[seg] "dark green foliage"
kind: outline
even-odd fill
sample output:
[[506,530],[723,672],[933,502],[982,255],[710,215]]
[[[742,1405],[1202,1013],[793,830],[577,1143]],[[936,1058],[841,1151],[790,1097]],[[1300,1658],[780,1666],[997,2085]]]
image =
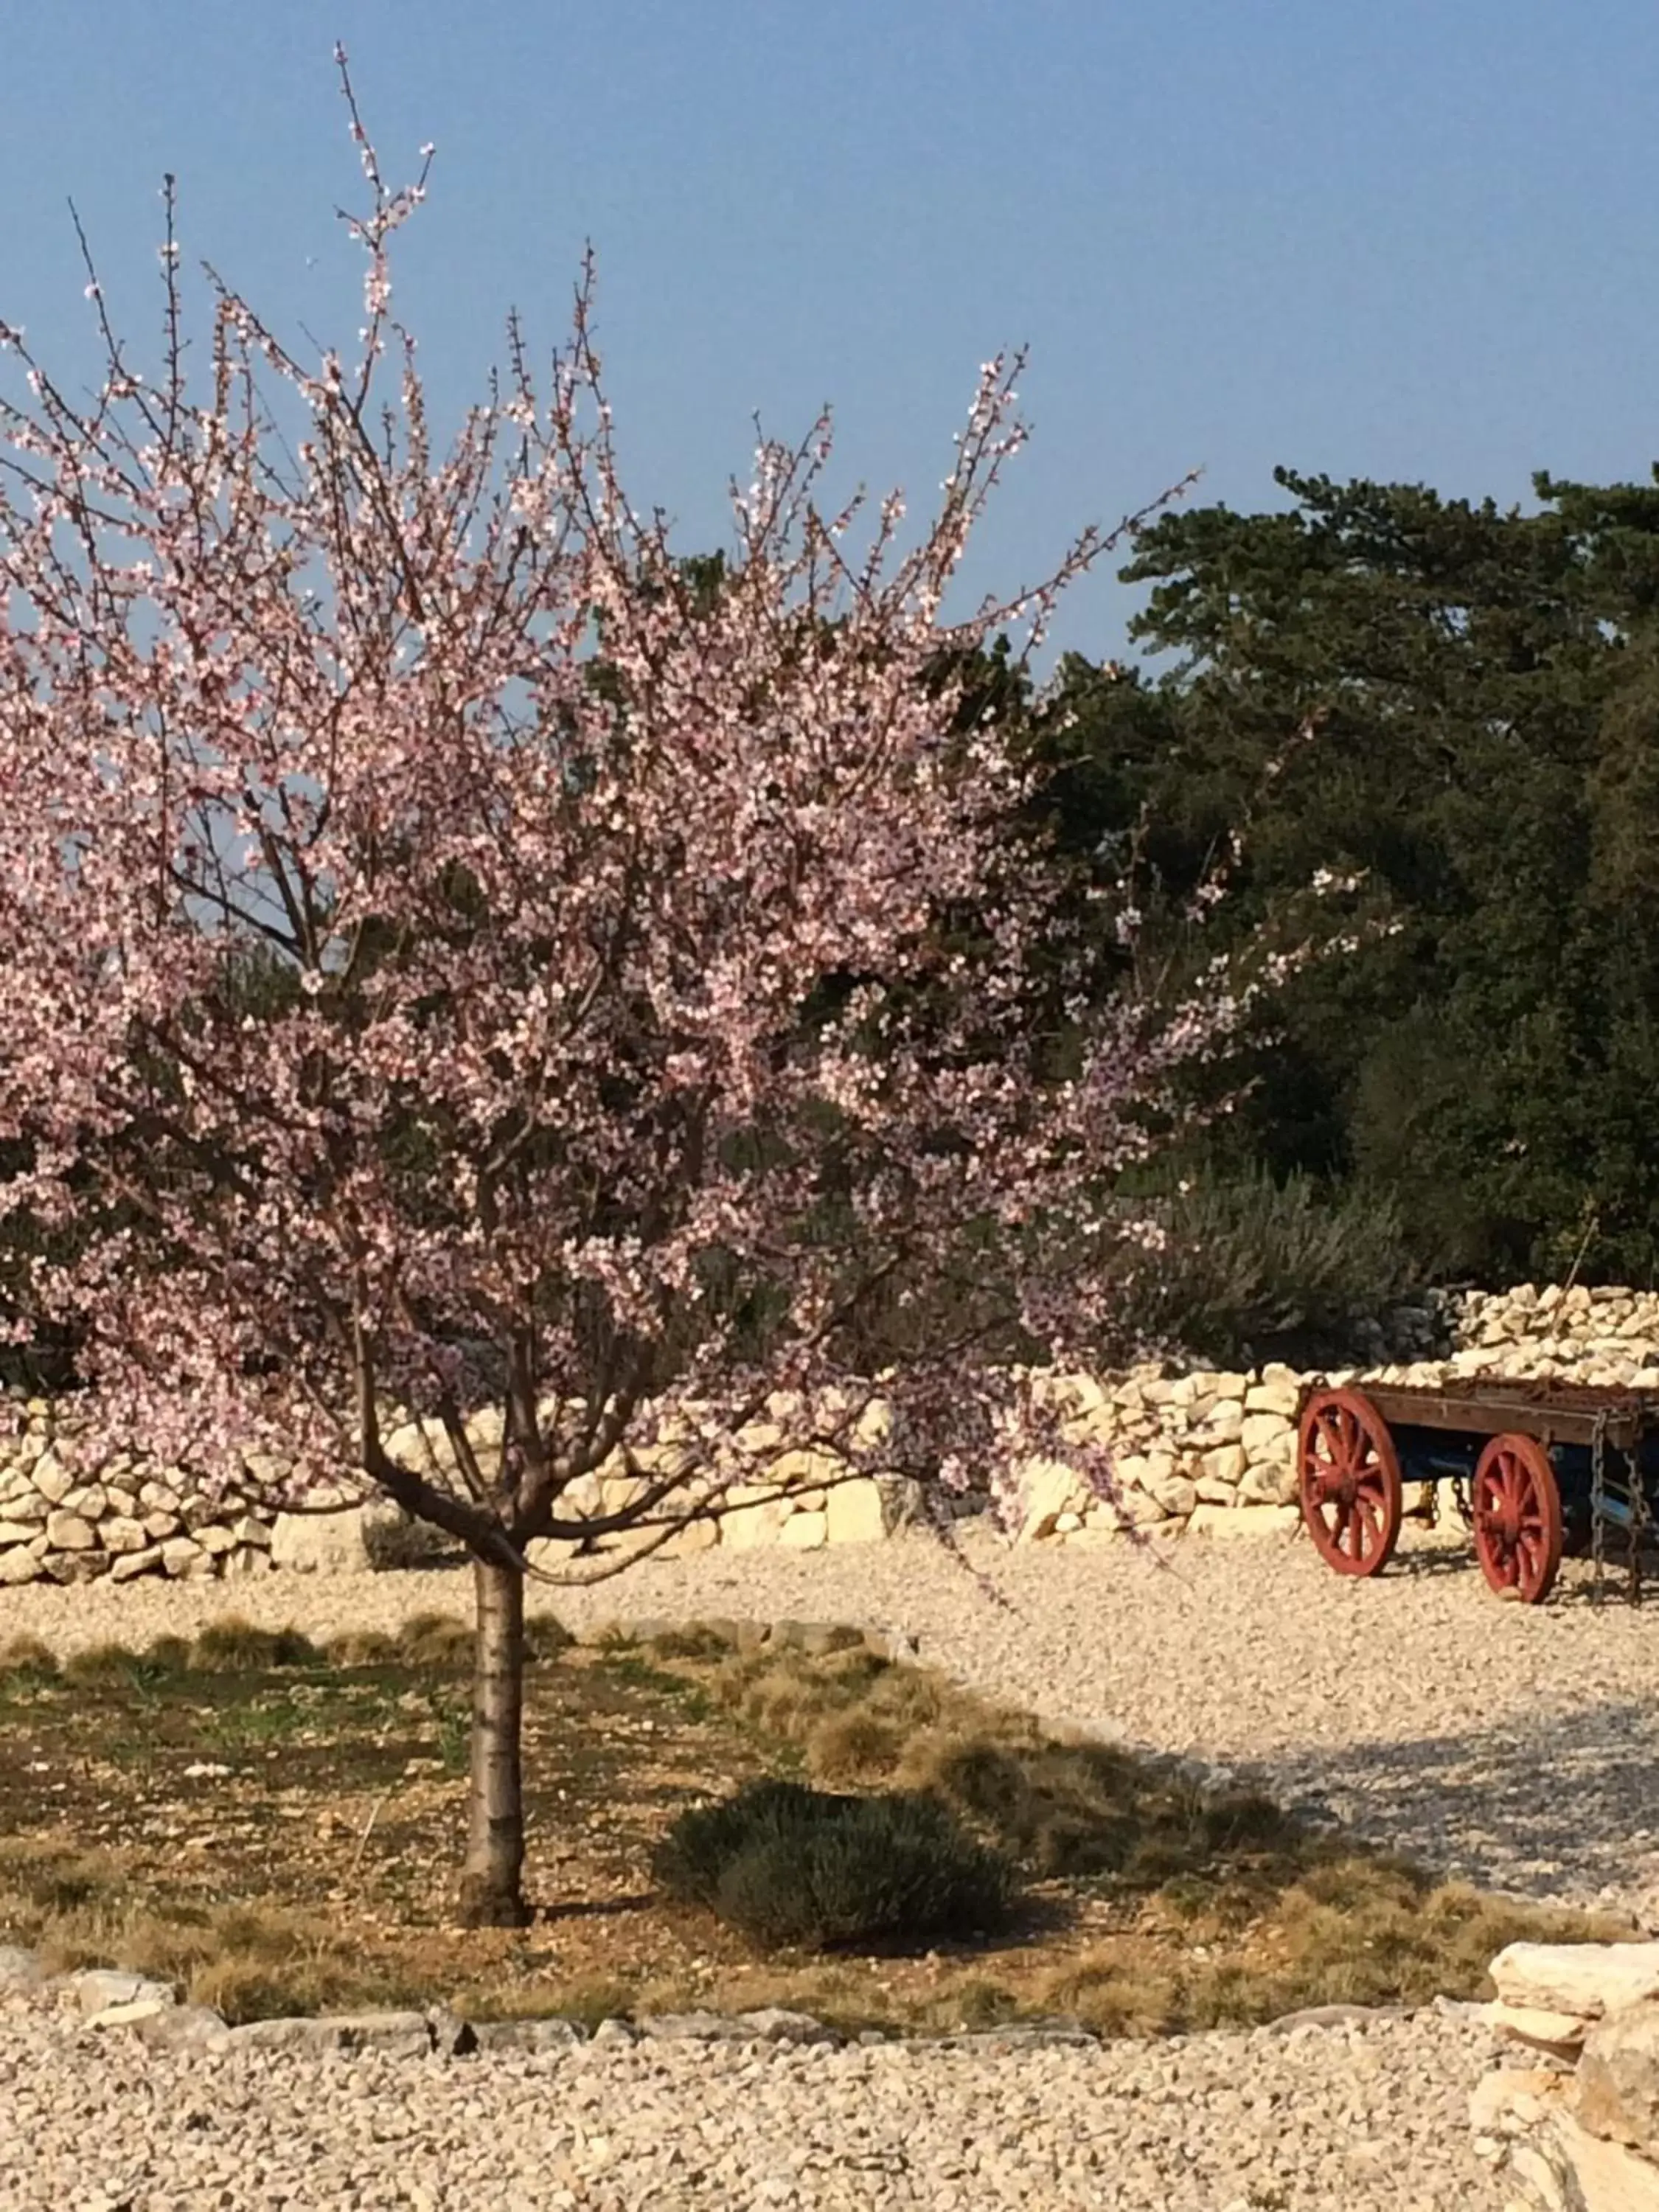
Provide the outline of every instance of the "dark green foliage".
[[[1659,1148],[1650,1140],[1659,1048],[1659,485],[1580,486],[1537,479],[1537,513],[1444,499],[1423,486],[1338,482],[1278,471],[1281,510],[1171,509],[1141,535],[1125,578],[1150,588],[1136,634],[1164,669],[1156,681],[1071,659],[1032,717],[1030,742],[1053,773],[1044,803],[1066,848],[1108,873],[1134,854],[1148,919],[1139,969],[1177,985],[1205,953],[1358,934],[1360,947],[1315,961],[1264,1002],[1242,1055],[1212,1076],[1213,1091],[1244,1089],[1238,1110],[1209,1133],[1202,1164],[1224,1184],[1255,1171],[1380,1190],[1395,1201],[1422,1274],[1498,1281],[1565,1273],[1646,1282],[1659,1278]],[[1191,892],[1235,831],[1244,840],[1229,901],[1200,932],[1184,919]],[[1310,905],[1306,886],[1317,872],[1364,878],[1359,890]],[[1127,957],[1103,945],[1102,975],[1121,975]]]
[[969,1838],[945,1808],[930,1797],[912,1795],[840,1796],[789,1782],[765,1781],[747,1785],[728,1800],[682,1814],[654,1856],[655,1875],[671,1897],[708,1908],[763,1950],[791,1947],[810,1949],[919,1944],[941,1937],[970,1937],[989,1930],[1007,1915],[1012,1875],[1006,1859]]
[[1368,1355],[1363,1331],[1411,1287],[1416,1270],[1395,1201],[1358,1186],[1327,1194],[1305,1176],[1293,1176],[1282,1185],[1258,1169],[1231,1180],[1203,1179],[1160,1206],[1170,1243],[1135,1286],[1129,1318],[1146,1337],[1220,1364],[1284,1358],[1294,1364],[1337,1364]]

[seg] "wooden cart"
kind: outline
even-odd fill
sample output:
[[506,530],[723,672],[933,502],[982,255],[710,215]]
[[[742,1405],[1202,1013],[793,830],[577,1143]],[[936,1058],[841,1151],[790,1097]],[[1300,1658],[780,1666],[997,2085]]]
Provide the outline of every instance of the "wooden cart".
[[[1311,1539],[1327,1563],[1343,1574],[1370,1577],[1387,1566],[1401,1532],[1406,1486],[1451,1482],[1487,1583],[1499,1595],[1536,1604],[1549,1595],[1565,1550],[1588,1552],[1595,1562],[1597,1589],[1610,1546],[1624,1553],[1632,1601],[1640,1595],[1641,1548],[1659,1518],[1659,1394],[1548,1382],[1477,1377],[1434,1385],[1370,1383],[1353,1388],[1308,1387],[1299,1409],[1297,1472],[1302,1516]],[[1437,1513],[1431,1490],[1425,1518]]]

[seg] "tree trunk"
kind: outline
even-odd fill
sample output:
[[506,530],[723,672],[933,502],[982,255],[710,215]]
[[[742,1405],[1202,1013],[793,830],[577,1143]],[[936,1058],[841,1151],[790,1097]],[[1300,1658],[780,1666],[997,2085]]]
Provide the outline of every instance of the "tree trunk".
[[532,1917],[521,1893],[524,1836],[521,1760],[521,1725],[524,1665],[524,1592],[522,1577],[512,1569],[474,1559],[476,1626],[468,1846],[462,1875],[459,1908],[465,1925],[524,1927]]

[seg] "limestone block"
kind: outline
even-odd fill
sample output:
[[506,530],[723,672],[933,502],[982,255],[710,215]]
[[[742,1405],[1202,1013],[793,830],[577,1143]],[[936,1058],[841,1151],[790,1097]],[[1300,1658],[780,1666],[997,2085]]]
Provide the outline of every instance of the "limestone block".
[[96,1549],[76,1552],[46,1552],[40,1560],[48,1578],[64,1586],[78,1585],[100,1577],[111,1566],[110,1556]]
[[228,2029],[222,2048],[307,2052],[376,2051],[394,2057],[422,2057],[431,2051],[433,2039],[425,2014],[412,2011],[258,2019]]
[[792,1513],[783,1522],[779,1535],[779,1542],[787,1548],[814,1549],[823,1547],[828,1541],[828,1510],[820,1511]]
[[744,1451],[750,1455],[780,1449],[785,1443],[784,1431],[775,1422],[757,1421],[748,1423],[737,1431],[736,1442]]
[[1245,1474],[1248,1464],[1247,1455],[1241,1443],[1230,1442],[1220,1444],[1202,1453],[1198,1462],[1200,1481],[1230,1491],[1236,1488]]
[[87,1552],[95,1548],[97,1539],[92,1525],[79,1515],[60,1509],[49,1514],[46,1525],[48,1544],[52,1551],[70,1553]]
[[1294,1452],[1296,1431],[1280,1413],[1266,1412],[1246,1415],[1242,1426],[1241,1441],[1248,1458],[1253,1462],[1270,1458],[1279,1459]]
[[215,1556],[229,1553],[235,1547],[236,1540],[229,1528],[222,1524],[213,1523],[200,1528],[196,1533],[196,1540],[204,1552]]
[[38,1524],[27,1521],[0,1518],[0,1552],[9,1547],[30,1542],[39,1533]]
[[1632,2146],[1652,2156],[1659,2155],[1659,1998],[1647,1998],[1613,2012],[1590,2029],[1579,2067],[1576,2109],[1578,2120],[1590,2133]]
[[586,1473],[568,1481],[556,1503],[555,1510],[560,1519],[585,1520],[597,1516],[602,1510],[602,1492],[600,1479],[595,1473]]
[[1187,1524],[1188,1534],[1226,1539],[1277,1536],[1282,1540],[1293,1534],[1301,1518],[1295,1506],[1278,1504],[1248,1504],[1231,1506],[1200,1503],[1194,1509]]
[[1212,1407],[1202,1425],[1202,1434],[1208,1440],[1218,1444],[1236,1443],[1241,1438],[1245,1415],[1243,1402],[1230,1399],[1217,1401]]
[[[270,1557],[274,1567],[303,1572],[331,1573],[362,1572],[371,1566],[361,1507],[321,1514],[278,1514],[271,1530]],[[174,1548],[171,1544],[163,1547],[164,1555]]]
[[1074,1469],[1067,1462],[1036,1457],[1025,1462],[1021,1471],[1022,1516],[1018,1540],[1028,1543],[1053,1534],[1060,1515],[1078,1509],[1083,1487]]
[[719,1522],[712,1517],[699,1517],[684,1522],[674,1530],[664,1542],[657,1556],[666,1559],[692,1555],[716,1547],[721,1539]]
[[873,1477],[857,1477],[836,1484],[830,1489],[826,1503],[826,1540],[831,1545],[881,1540],[888,1532],[887,1507],[879,1485]]
[[1176,1474],[1156,1480],[1149,1487],[1149,1493],[1170,1517],[1185,1518],[1194,1510],[1197,1502],[1196,1484],[1187,1477]]
[[[1659,2212],[1659,2166],[1623,2144],[1600,2140],[1564,2112],[1552,2117],[1547,2130],[1553,2167],[1564,2166],[1571,2177],[1573,2194],[1560,2200],[1577,2212]],[[1522,2153],[1533,2147],[1524,2144],[1513,2161],[1519,2171]]]
[[1239,1501],[1237,1485],[1207,1477],[1200,1474],[1195,1479],[1194,1485],[1197,1500],[1200,1504],[1229,1507],[1234,1506]]
[[207,1557],[194,1539],[189,1536],[179,1536],[169,1540],[160,1547],[164,1571],[171,1577],[182,1577],[194,1561]]
[[1157,1496],[1147,1491],[1137,1488],[1121,1490],[1117,1500],[1091,1506],[1085,1516],[1085,1533],[1105,1522],[1120,1528],[1146,1527],[1160,1523],[1170,1516]]
[[476,1451],[499,1451],[506,1431],[503,1408],[496,1403],[479,1409],[467,1417],[463,1425],[463,1431]]
[[620,1474],[603,1476],[600,1482],[600,1512],[606,1516],[625,1515],[637,1507],[648,1491],[649,1484],[643,1476]]
[[1659,1942],[1551,1945],[1517,1942],[1504,1948],[1492,1961],[1489,1970],[1499,1999],[1505,2003],[1571,2014],[1591,2020],[1659,1995]]
[[757,1503],[729,1506],[720,1513],[720,1540],[723,1547],[739,1551],[760,1547],[775,1541],[791,1513],[787,1500],[767,1498]]
[[141,1998],[106,2007],[90,2015],[84,2024],[90,2029],[104,2029],[112,2027],[136,2028],[140,2022],[149,2021],[177,2008],[170,1989],[165,1996]]
[[110,1568],[110,1580],[114,1583],[125,1582],[146,1573],[161,1571],[163,1567],[161,1547],[155,1544],[140,1551],[130,1552],[113,1557]]
[[884,1399],[872,1398],[864,1407],[854,1428],[853,1436],[855,1443],[866,1450],[885,1443],[890,1439],[892,1430],[892,1414],[890,1404]]
[[842,1471],[840,1462],[826,1451],[801,1448],[783,1453],[767,1468],[764,1480],[771,1487],[789,1492],[799,1498],[801,1492],[821,1489]]
[[1532,2048],[1571,2064],[1583,2040],[1589,2024],[1580,2015],[1539,2008],[1513,2005],[1501,2000],[1483,2008],[1482,2017],[1501,2040]]
[[15,1547],[0,1552],[0,1586],[19,1586],[39,1579],[44,1571],[42,1564],[27,1547]]
[[173,1985],[117,1969],[92,1968],[76,1971],[66,1977],[65,1989],[76,2003],[83,2019],[90,2021],[110,2008],[139,2002],[170,2006],[176,2001]]
[[267,1574],[272,1571],[269,1551],[260,1547],[240,1545],[216,1557],[216,1564],[220,1573],[226,1577],[243,1578]]
[[1251,1467],[1238,1485],[1237,1495],[1241,1504],[1263,1504],[1274,1507],[1291,1504],[1299,1493],[1298,1474],[1292,1465],[1267,1462]]
[[99,1539],[105,1551],[113,1554],[134,1553],[146,1548],[149,1540],[142,1522],[125,1516],[112,1516],[100,1522],[98,1531]]
[[1120,1488],[1140,1488],[1152,1493],[1157,1484],[1172,1478],[1179,1471],[1174,1453],[1161,1449],[1141,1454],[1121,1454],[1115,1459],[1114,1471]]
[[1062,1377],[1063,1395],[1075,1418],[1091,1425],[1109,1423],[1112,1401],[1102,1384],[1091,1375],[1079,1373]]
[[33,1485],[37,1492],[52,1504],[58,1504],[76,1486],[73,1477],[55,1449],[48,1449],[36,1463],[32,1471]]
[[1301,1393],[1300,1382],[1292,1381],[1262,1382],[1247,1390],[1243,1402],[1246,1414],[1273,1414],[1283,1419],[1291,1419],[1296,1413]]

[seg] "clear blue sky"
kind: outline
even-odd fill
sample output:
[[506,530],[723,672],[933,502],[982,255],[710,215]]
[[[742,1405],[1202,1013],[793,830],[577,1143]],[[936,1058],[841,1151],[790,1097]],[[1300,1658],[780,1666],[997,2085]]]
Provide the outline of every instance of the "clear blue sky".
[[[91,365],[66,197],[80,204],[125,326],[153,330],[158,178],[178,172],[185,252],[207,255],[285,330],[354,331],[356,276],[331,213],[358,182],[328,58],[342,37],[388,170],[403,175],[423,139],[438,143],[431,202],[408,238],[398,304],[414,319],[440,409],[453,411],[497,356],[502,311],[518,302],[541,340],[556,339],[583,239],[601,258],[600,327],[633,499],[674,512],[687,550],[719,540],[725,480],[746,463],[750,414],[792,434],[834,401],[846,463],[875,484],[936,485],[978,362],[1005,343],[1030,343],[1024,394],[1037,434],[986,536],[975,580],[1010,582],[1039,567],[1085,519],[1113,520],[1194,465],[1207,471],[1198,496],[1268,505],[1274,462],[1523,500],[1533,467],[1594,478],[1644,476],[1659,447],[1659,13],[1652,0],[0,0],[0,307],[54,362]],[[1119,650],[1129,597],[1105,578],[1072,599],[1060,634],[1092,653]]]

